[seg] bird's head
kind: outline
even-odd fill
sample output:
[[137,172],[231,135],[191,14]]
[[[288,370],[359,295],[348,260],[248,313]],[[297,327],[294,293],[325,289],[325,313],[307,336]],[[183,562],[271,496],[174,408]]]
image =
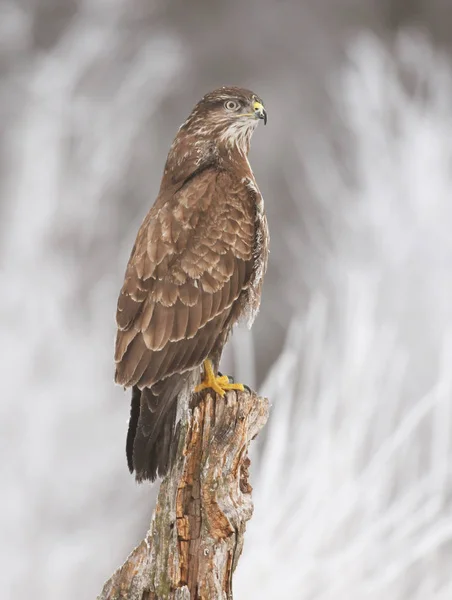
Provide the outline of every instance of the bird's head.
[[207,137],[219,146],[230,148],[236,147],[244,153],[248,152],[250,140],[252,134],[260,120],[267,124],[267,114],[261,99],[252,91],[236,87],[223,87],[206,94],[194,108],[191,114],[182,127],[187,132],[200,138]]

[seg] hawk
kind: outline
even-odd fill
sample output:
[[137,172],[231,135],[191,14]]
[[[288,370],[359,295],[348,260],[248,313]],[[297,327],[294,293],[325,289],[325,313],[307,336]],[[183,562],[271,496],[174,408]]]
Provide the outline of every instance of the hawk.
[[268,121],[262,100],[250,90],[233,87],[222,87],[204,96],[180,128],[169,151],[158,197],[140,227],[127,267],[117,306],[117,332],[115,350],[115,383],[132,388],[131,410],[126,448],[129,469],[139,481],[163,476],[169,469],[175,427],[178,395],[184,387],[199,381],[203,366],[203,380],[193,391],[210,388],[222,397],[228,389],[244,390],[242,386],[217,373],[222,351],[233,325],[242,317],[247,316],[250,326],[259,307],[263,277],[266,270],[268,250],[268,233],[263,201],[247,158],[252,134],[260,120]]

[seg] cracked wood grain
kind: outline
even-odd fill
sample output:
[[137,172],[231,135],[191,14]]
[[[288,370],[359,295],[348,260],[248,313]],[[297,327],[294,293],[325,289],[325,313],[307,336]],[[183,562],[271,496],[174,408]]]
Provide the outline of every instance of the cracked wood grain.
[[252,517],[253,509],[248,473],[250,462],[248,456],[249,443],[264,426],[268,417],[268,401],[251,392],[230,392],[221,398],[208,392],[180,398],[178,445],[172,469],[162,482],[150,528],[144,540],[134,549],[125,562],[105,584],[97,600],[232,600],[232,577],[242,550],[246,523]]

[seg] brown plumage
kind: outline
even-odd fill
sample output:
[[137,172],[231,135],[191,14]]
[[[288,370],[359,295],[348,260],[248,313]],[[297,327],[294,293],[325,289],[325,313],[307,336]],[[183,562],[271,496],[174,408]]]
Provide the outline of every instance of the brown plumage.
[[244,315],[252,320],[259,306],[262,281],[267,261],[268,235],[263,203],[247,158],[251,135],[259,120],[267,117],[262,103],[251,91],[237,88],[221,88],[206,95],[195,107],[187,121],[182,125],[170,149],[158,197],[140,228],[130,257],[117,307],[116,369],[115,382],[132,389],[132,403],[127,442],[127,455],[129,467],[139,481],[165,474],[169,466],[178,395],[194,371],[199,372],[203,361],[209,357],[217,370],[223,346],[234,323]]

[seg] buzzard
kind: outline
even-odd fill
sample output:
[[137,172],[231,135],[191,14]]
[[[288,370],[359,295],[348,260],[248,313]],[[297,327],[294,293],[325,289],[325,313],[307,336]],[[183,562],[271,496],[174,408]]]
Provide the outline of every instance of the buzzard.
[[169,151],[158,197],[140,227],[127,267],[117,306],[116,368],[115,382],[132,390],[131,410],[126,448],[129,469],[139,481],[163,476],[169,468],[176,419],[177,397],[184,387],[199,381],[203,365],[203,379],[194,391],[210,388],[222,397],[228,389],[244,390],[242,386],[217,373],[222,350],[233,325],[243,316],[247,317],[250,325],[259,307],[262,283],[267,264],[268,234],[263,202],[247,158],[251,136],[260,120],[268,121],[261,98],[249,90],[233,87],[222,87],[204,96],[180,128]]

